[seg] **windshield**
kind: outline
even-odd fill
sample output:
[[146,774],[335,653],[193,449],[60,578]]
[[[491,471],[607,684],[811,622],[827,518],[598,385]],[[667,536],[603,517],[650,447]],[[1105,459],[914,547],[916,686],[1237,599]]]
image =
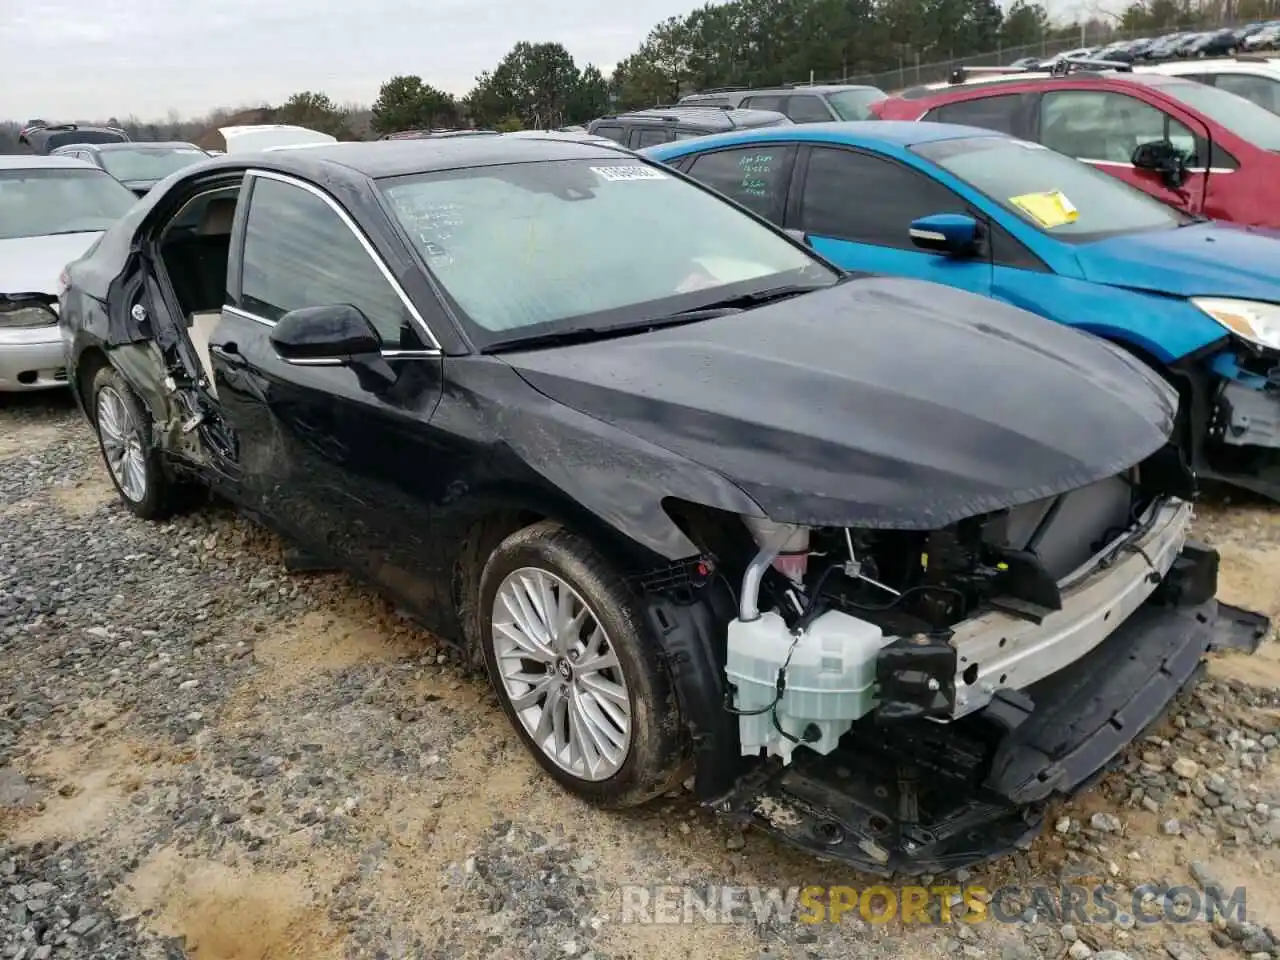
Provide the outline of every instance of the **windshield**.
[[1197,82],[1160,83],[1156,89],[1197,110],[1232,133],[1262,149],[1280,151],[1280,117],[1251,101],[1218,88]]
[[132,207],[137,198],[125,187],[106,173],[91,169],[0,169],[0,240],[68,233],[103,231]]
[[[837,274],[798,246],[711,193],[634,157],[496,165],[396,178],[382,183],[385,196],[412,243],[452,300],[480,347],[527,336],[640,324],[727,298],[793,285],[826,286],[838,280]],[[755,183],[750,169],[743,176]]]
[[157,181],[204,158],[206,154],[194,147],[169,147],[161,148],[132,147],[125,149],[102,150],[99,155],[104,169],[113,176],[122,181]]
[[1084,242],[1132,232],[1168,229],[1192,221],[1142,192],[1086,164],[1032,143],[1004,137],[976,137],[916,144],[911,150],[956,176],[1032,226],[1069,242]]
[[828,94],[827,100],[841,120],[860,120],[875,119],[870,110],[871,105],[887,98],[886,93],[874,88],[849,90]]

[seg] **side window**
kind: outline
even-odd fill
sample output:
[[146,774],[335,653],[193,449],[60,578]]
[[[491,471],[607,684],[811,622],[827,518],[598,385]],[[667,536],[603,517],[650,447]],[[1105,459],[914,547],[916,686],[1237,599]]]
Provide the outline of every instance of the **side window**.
[[639,148],[670,142],[673,138],[673,131],[664,128],[636,129],[632,137],[634,147]]
[[675,132],[675,140],[683,140],[697,138],[706,135],[704,132],[700,131],[681,129],[677,129]]
[[1134,148],[1143,143],[1166,139],[1189,157],[1197,153],[1197,139],[1186,126],[1161,110],[1128,95],[1098,91],[1057,91],[1046,93],[1042,98],[1040,116],[1040,142],[1051,149],[1084,160],[1128,163]]
[[1027,101],[1024,94],[1007,94],[997,96],[981,97],[943,105],[927,113],[922,119],[929,121],[960,124],[988,129],[1016,136],[1023,134],[1019,123],[1023,108]]
[[1267,77],[1242,74],[1220,74],[1217,78],[1217,86],[1222,89],[1251,101],[1274,113],[1280,113],[1280,81]]
[[625,144],[626,138],[626,129],[619,125],[600,125],[594,128],[593,134],[608,138],[620,143]]
[[744,98],[740,106],[746,109],[768,110],[780,112],[784,112],[785,96],[781,95],[756,95]]
[[690,176],[741,204],[759,215],[777,223],[781,222],[785,205],[786,193],[795,152],[795,146],[762,144],[755,148],[724,150],[699,156],[688,170]]
[[406,307],[359,240],[325,201],[296,185],[259,177],[254,183],[246,223],[242,275],[242,304],[245,309],[273,321],[287,312],[304,307],[351,303],[363,312],[389,346],[398,347],[412,341]]
[[963,200],[941,185],[892,161],[851,151],[829,148],[814,148],[810,156],[801,203],[801,225],[805,232],[821,236],[883,246],[916,250],[909,237],[909,224],[919,217],[940,213],[969,213]]
[[833,119],[832,114],[820,98],[813,95],[792,95],[788,100],[786,107],[787,116],[795,123],[828,122]]

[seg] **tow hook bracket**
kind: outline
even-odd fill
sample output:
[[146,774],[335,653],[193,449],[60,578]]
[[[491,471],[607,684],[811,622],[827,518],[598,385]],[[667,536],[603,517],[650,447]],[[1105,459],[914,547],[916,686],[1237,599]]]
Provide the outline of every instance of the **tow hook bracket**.
[[1158,601],[1176,606],[1197,606],[1213,599],[1217,592],[1220,556],[1216,550],[1199,541],[1187,540],[1153,597]]
[[876,679],[878,687],[878,703],[875,709],[876,722],[897,722],[927,718],[948,718],[954,713],[956,696],[955,681],[957,666],[957,653],[950,643],[950,633],[940,634],[918,634],[897,639],[881,650],[876,659]]

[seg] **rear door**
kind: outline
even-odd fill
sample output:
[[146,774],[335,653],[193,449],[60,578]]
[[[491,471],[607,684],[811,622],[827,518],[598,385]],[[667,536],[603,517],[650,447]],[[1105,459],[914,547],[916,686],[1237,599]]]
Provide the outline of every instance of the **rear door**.
[[931,121],[973,126],[997,131],[1025,139],[1032,134],[1034,114],[1039,101],[1039,93],[1008,93],[998,95],[979,97],[946,103],[927,112],[921,119]]
[[730,148],[696,155],[688,165],[681,168],[690,176],[779,226],[783,223],[797,148],[795,144],[779,144],[763,143],[744,148]]
[[796,124],[822,122],[828,122],[837,119],[822,98],[812,94],[793,94],[787,98],[785,106],[786,116]]
[[916,277],[987,295],[991,291],[992,265],[988,257],[957,258],[916,248],[909,235],[910,223],[923,216],[945,213],[971,214],[985,224],[985,218],[951,190],[912,168],[889,158],[834,146],[806,147],[797,160],[799,188],[792,193],[784,225],[807,234],[815,250],[846,269]]
[[[1208,127],[1185,112],[1160,107],[1132,95],[1111,90],[1057,89],[1043,94],[1036,114],[1036,140],[1050,148],[1089,163],[1187,213],[1199,214],[1203,211],[1212,144]],[[1132,151],[1140,144],[1165,139],[1188,157],[1188,174],[1182,186],[1170,187],[1158,172],[1136,169],[1131,162]]]
[[[252,172],[237,211],[228,283],[228,301],[208,338],[208,347],[221,412],[237,441],[243,502],[319,554],[353,565],[408,600],[415,591],[413,559],[427,536],[426,509],[413,495],[433,459],[426,429],[441,394],[442,357],[426,327],[373,245],[335,200],[312,185],[274,173]],[[285,313],[302,307],[353,304],[369,318],[383,341],[383,357],[398,376],[394,383],[374,382],[354,367],[318,362],[286,362],[269,341],[273,326]]]
[[651,127],[647,126],[636,126],[631,129],[628,145],[635,150],[670,142],[675,138],[675,127],[670,128],[656,125]]

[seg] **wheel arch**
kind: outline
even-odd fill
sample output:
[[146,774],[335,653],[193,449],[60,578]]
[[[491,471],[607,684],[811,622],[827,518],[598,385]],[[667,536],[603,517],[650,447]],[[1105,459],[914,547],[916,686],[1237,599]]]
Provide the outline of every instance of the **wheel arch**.
[[470,510],[466,517],[450,523],[442,535],[456,546],[447,559],[450,599],[458,618],[451,638],[460,644],[467,664],[481,666],[479,612],[475,606],[482,571],[489,557],[500,544],[514,533],[539,523],[553,522],[587,539],[624,576],[634,576],[668,562],[625,536],[586,508],[540,491],[516,488],[488,498]]

